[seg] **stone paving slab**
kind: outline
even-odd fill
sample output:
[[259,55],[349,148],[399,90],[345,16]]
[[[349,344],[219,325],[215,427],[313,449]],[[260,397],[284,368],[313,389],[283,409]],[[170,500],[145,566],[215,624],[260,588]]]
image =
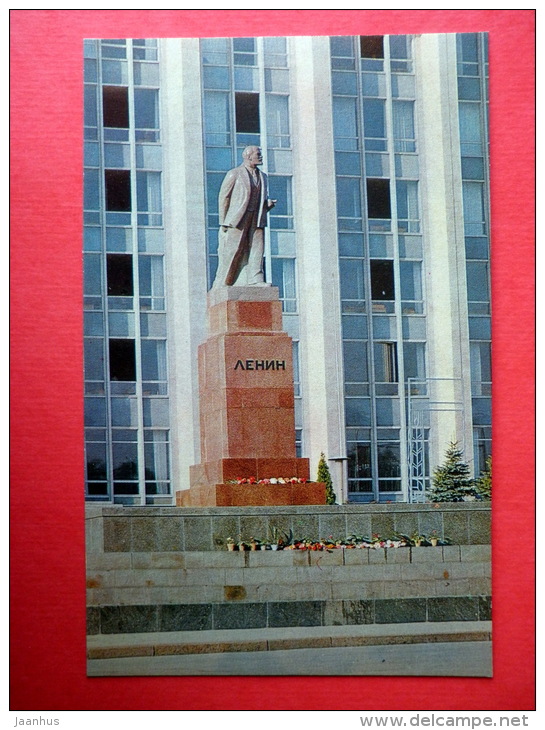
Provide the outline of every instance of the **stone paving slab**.
[[481,621],[453,621],[439,623],[359,625],[297,627],[258,629],[218,630],[187,631],[183,632],[94,635],[87,638],[87,656],[92,660],[144,656],[162,656],[178,654],[199,654],[272,651],[291,649],[412,644],[446,642],[491,641],[491,622]]

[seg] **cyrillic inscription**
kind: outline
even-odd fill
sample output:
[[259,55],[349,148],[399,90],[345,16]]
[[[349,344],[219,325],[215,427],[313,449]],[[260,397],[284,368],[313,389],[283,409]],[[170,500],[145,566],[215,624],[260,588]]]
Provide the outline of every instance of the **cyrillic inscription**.
[[286,364],[285,360],[262,360],[248,359],[243,362],[240,358],[236,363],[234,369],[251,370],[286,370]]

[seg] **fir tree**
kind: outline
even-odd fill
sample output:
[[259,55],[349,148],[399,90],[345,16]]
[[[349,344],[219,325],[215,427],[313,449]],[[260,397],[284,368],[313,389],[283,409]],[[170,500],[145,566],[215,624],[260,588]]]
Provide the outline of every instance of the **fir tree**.
[[432,481],[432,486],[428,493],[429,501],[438,502],[456,502],[463,501],[465,497],[475,498],[474,480],[470,476],[470,466],[462,460],[463,453],[456,442],[451,441],[445,455],[445,463],[434,470]]
[[328,464],[327,464],[324,453],[322,451],[319,462],[317,473],[317,482],[323,482],[326,486],[326,504],[336,504],[336,496],[333,487],[332,480]]
[[485,468],[481,473],[478,479],[475,480],[475,490],[477,497],[483,500],[491,500],[492,478],[492,458],[490,455],[486,460]]

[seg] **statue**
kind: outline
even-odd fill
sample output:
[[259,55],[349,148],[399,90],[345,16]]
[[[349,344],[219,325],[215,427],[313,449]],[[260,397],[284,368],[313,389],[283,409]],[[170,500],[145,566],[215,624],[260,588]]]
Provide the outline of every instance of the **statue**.
[[243,161],[241,165],[231,170],[226,174],[219,193],[219,221],[220,225],[218,254],[219,258],[218,267],[213,287],[232,286],[264,286],[263,258],[264,252],[264,231],[268,211],[274,207],[276,200],[267,199],[267,176],[257,168],[263,161],[261,149],[256,146],[249,146],[242,152]]

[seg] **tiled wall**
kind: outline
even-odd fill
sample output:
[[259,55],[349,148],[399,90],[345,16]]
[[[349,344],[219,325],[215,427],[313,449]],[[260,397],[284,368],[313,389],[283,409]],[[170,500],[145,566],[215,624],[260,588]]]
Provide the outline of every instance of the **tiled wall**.
[[352,534],[371,536],[374,532],[388,538],[394,531],[409,534],[414,532],[429,533],[434,530],[457,545],[490,544],[490,503],[472,502],[416,505],[404,504],[346,505],[298,507],[199,508],[195,510],[163,507],[87,507],[87,552],[168,552],[225,550],[226,537],[248,540],[252,537],[266,539],[272,526],[299,538],[320,539],[331,535],[336,539],[342,539]]

